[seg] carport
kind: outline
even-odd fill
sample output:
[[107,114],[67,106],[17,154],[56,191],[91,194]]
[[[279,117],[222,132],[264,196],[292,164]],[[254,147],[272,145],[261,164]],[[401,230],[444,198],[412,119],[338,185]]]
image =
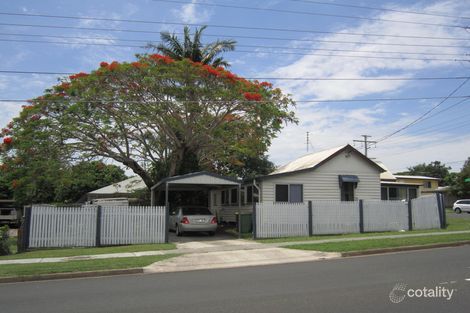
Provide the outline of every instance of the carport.
[[166,242],[168,242],[169,236],[169,217],[170,211],[169,193],[176,191],[202,191],[207,193],[208,197],[208,205],[211,206],[210,190],[228,187],[236,187],[238,191],[238,206],[240,212],[241,206],[241,185],[242,181],[234,178],[211,173],[206,171],[192,173],[165,178],[151,188],[151,206],[160,205],[164,205],[166,209]]

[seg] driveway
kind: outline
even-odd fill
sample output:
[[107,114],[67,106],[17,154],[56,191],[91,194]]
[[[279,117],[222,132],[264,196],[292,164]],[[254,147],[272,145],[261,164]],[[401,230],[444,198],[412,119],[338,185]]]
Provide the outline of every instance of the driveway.
[[457,214],[453,212],[448,212],[447,214],[447,218],[453,218],[466,219],[470,220],[470,214],[465,212],[460,213],[462,214]]
[[208,235],[208,233],[204,232],[185,233],[182,237],[177,237],[174,231],[170,231],[169,236],[169,241],[175,243],[181,243],[197,241],[212,241],[229,240],[238,239],[234,235],[227,233],[223,227],[220,225],[215,235],[213,236]]

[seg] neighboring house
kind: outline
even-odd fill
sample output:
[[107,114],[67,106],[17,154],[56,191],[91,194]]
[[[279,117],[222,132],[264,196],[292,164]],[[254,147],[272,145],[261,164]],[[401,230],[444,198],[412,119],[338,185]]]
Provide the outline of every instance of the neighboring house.
[[147,188],[145,184],[141,178],[136,176],[137,177],[132,177],[117,183],[92,191],[87,194],[87,201],[95,201],[98,199],[105,199],[116,198],[127,199],[131,202],[137,199],[133,199],[135,191],[143,190]]
[[399,181],[396,176],[389,171],[382,162],[376,161],[377,164],[385,170],[380,176],[381,182],[381,200],[407,200],[416,198],[421,195],[421,184],[414,182]]
[[425,176],[420,176],[400,175],[393,175],[397,178],[396,182],[411,183],[418,184],[421,186],[420,189],[422,194],[426,194],[435,193],[438,191],[439,183],[440,179],[438,178],[431,177]]

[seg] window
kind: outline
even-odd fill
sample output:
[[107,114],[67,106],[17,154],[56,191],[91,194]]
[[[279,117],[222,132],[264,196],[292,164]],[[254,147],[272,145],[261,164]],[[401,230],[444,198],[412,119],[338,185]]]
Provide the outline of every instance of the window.
[[381,187],[381,200],[388,200],[388,192],[387,187]]
[[303,185],[299,184],[293,184],[289,185],[285,184],[287,185],[276,185],[275,188],[275,201],[278,202],[289,202],[294,203],[303,202]]
[[424,187],[427,188],[432,188],[432,184],[431,181],[427,181],[425,182],[424,183]]
[[343,182],[342,186],[341,187],[341,201],[354,201],[354,193],[355,183],[351,182]]
[[303,202],[303,186],[299,184],[292,184],[294,185],[290,185],[290,197],[289,202],[296,203]]
[[289,186],[287,185],[276,185],[275,188],[275,201],[278,202],[287,202],[289,201],[288,194],[288,190]]
[[231,198],[230,200],[231,204],[236,204],[238,199],[238,189],[231,189]]
[[398,200],[398,188],[396,187],[389,187],[388,192],[389,190],[388,196],[388,200]]
[[221,193],[221,204],[229,204],[229,191],[227,190],[223,190]]

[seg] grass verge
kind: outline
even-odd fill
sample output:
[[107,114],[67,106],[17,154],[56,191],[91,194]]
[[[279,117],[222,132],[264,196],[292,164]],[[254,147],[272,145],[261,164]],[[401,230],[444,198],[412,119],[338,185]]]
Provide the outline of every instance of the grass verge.
[[287,242],[306,241],[310,241],[330,239],[352,238],[365,237],[375,236],[398,235],[410,234],[429,233],[434,233],[436,232],[443,233],[451,231],[461,231],[470,230],[470,219],[464,218],[457,218],[447,217],[447,227],[444,229],[439,229],[421,230],[409,231],[397,232],[399,231],[391,232],[384,232],[358,233],[350,234],[328,235],[305,236],[297,237],[274,238],[268,239],[258,239],[257,242],[264,243],[276,243]]
[[381,239],[375,239],[355,241],[350,241],[326,243],[317,244],[313,243],[285,246],[288,248],[303,250],[311,250],[329,252],[340,252],[363,251],[377,249],[411,246],[428,245],[442,243],[449,243],[470,240],[470,234],[456,234],[452,235],[447,235],[423,237],[418,237],[396,238],[391,239],[387,238]]
[[103,270],[124,269],[144,267],[153,263],[167,259],[175,256],[178,254],[170,254],[168,255],[148,256],[136,257],[89,260],[50,263],[17,264],[0,265],[0,277],[12,277],[60,273],[67,273],[91,271]]
[[[176,245],[172,243],[168,243],[166,244],[144,244],[132,245],[118,246],[98,247],[76,248],[66,248],[44,249],[40,249],[4,256],[0,256],[0,260],[18,259],[39,258],[61,257],[76,256],[89,255],[106,254],[115,253],[138,252],[145,251],[168,250],[176,249]],[[16,246],[16,238],[12,241],[12,245]],[[16,247],[14,247],[15,251]]]

